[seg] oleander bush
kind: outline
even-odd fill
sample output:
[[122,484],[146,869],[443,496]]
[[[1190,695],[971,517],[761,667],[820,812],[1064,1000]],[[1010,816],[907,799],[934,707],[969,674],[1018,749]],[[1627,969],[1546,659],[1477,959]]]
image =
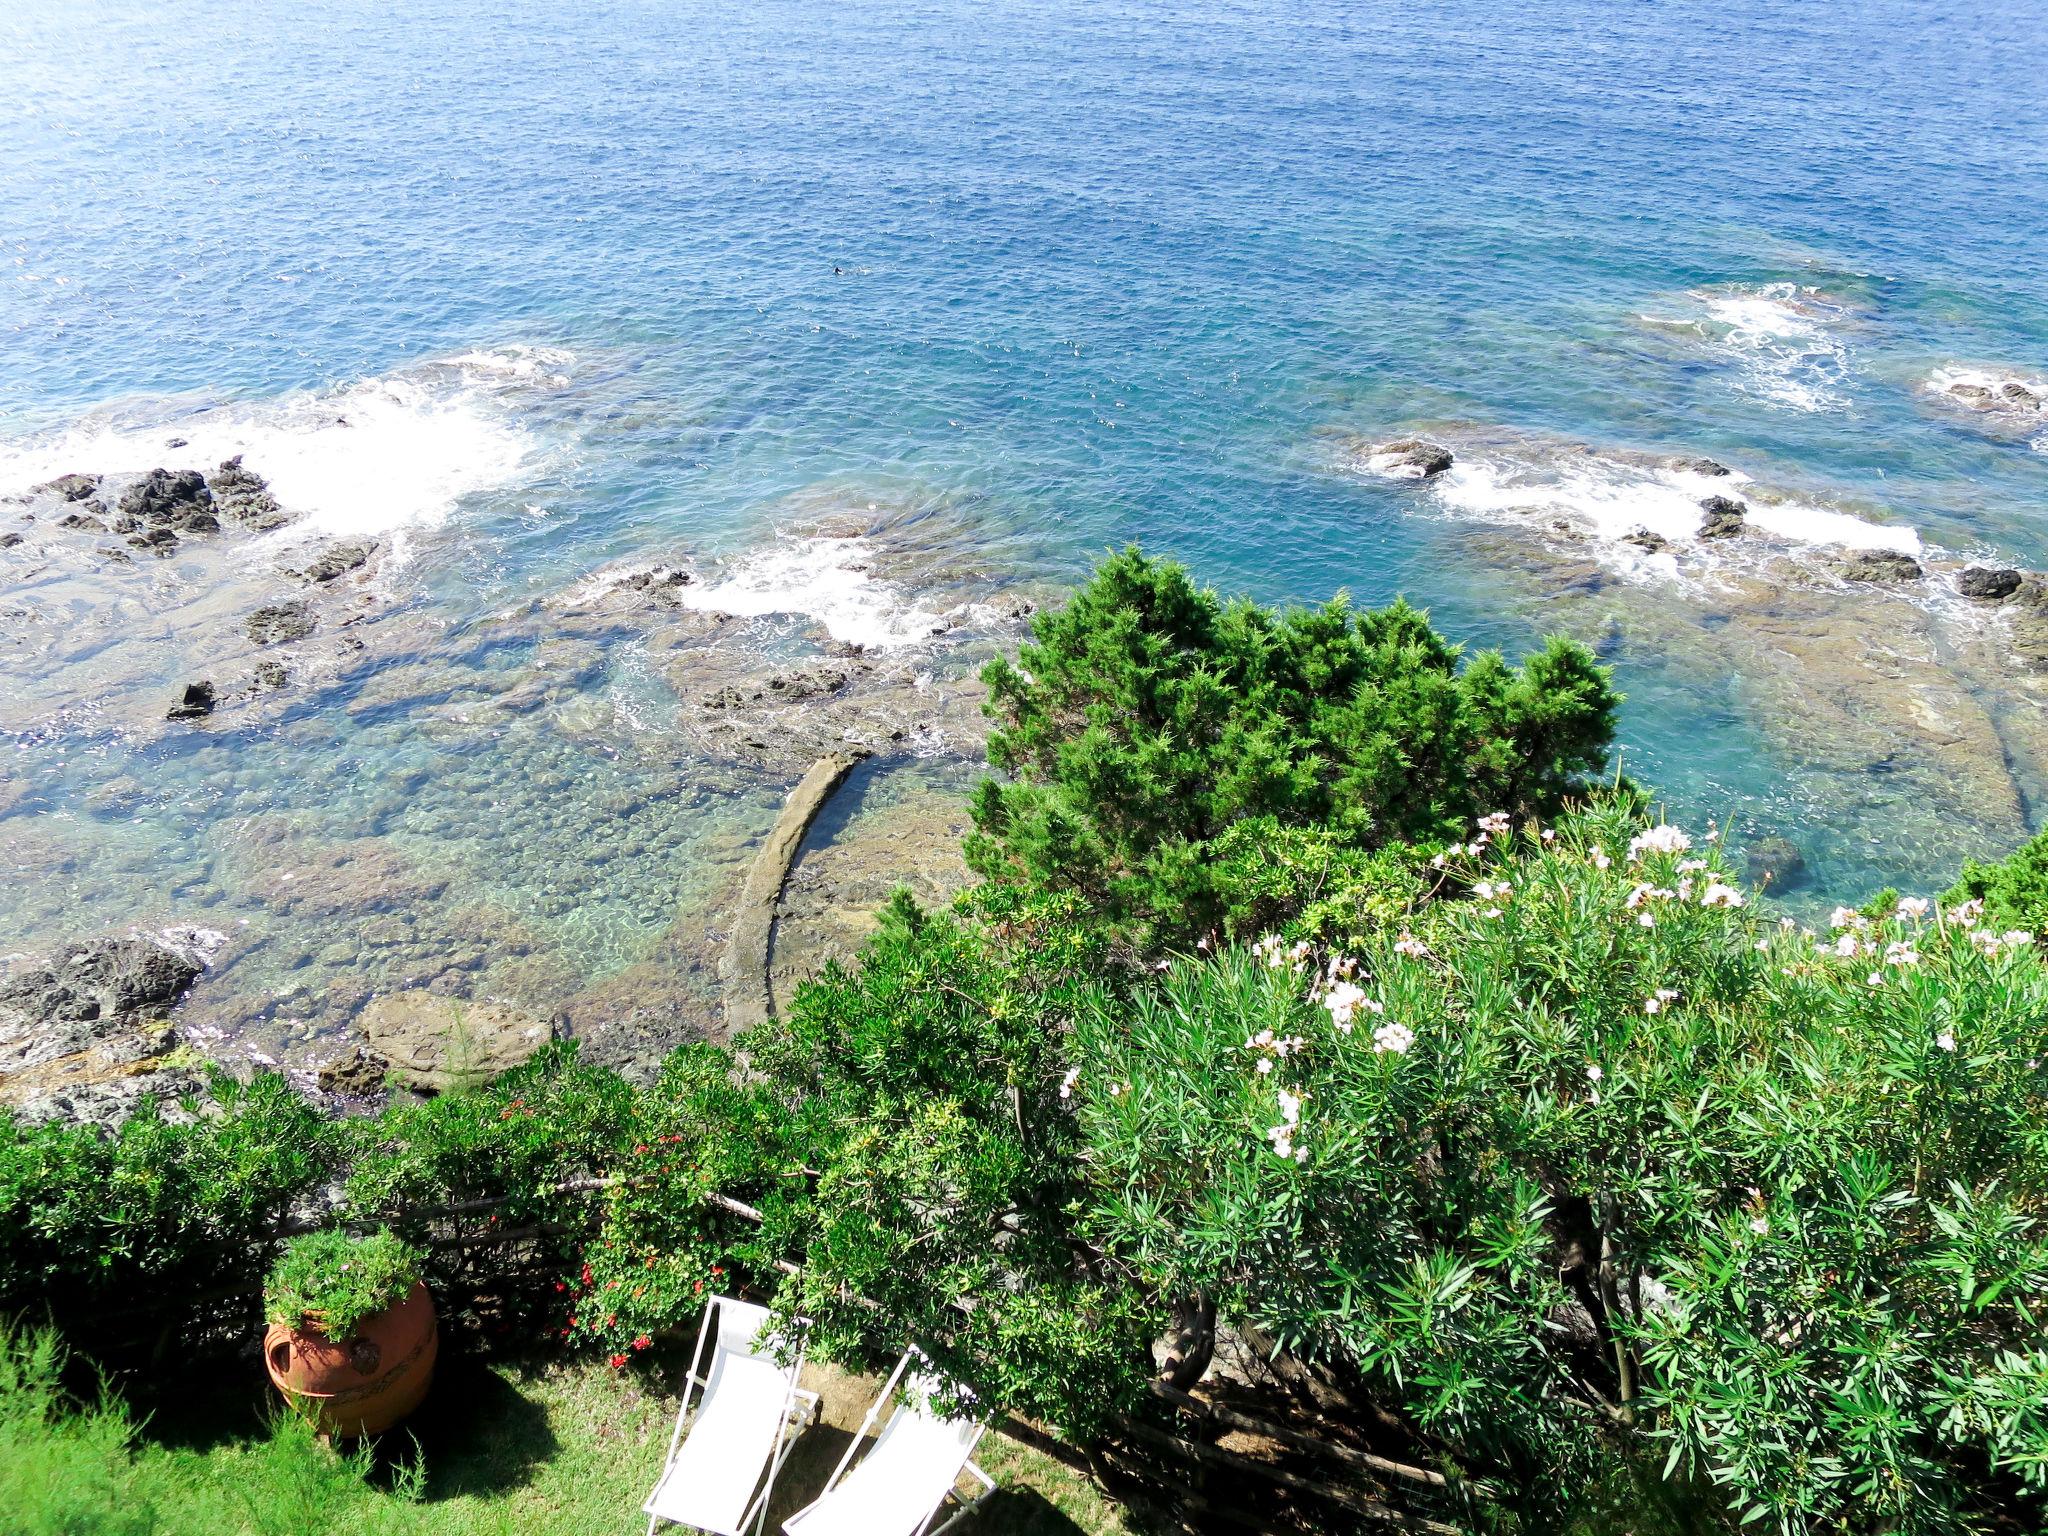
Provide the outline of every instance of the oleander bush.
[[1779,1530],[1966,1531],[2041,1525],[2048,1468],[2048,1348],[2038,1316],[2048,1257],[2040,1222],[2048,1189],[2048,973],[2029,935],[1985,927],[1977,910],[1899,901],[1881,922],[1846,910],[1820,935],[1753,908],[1726,880],[1717,850],[1611,812],[1569,817],[1538,837],[1497,820],[1446,862],[1457,893],[1416,912],[1411,929],[1338,956],[1280,940],[1172,966],[1153,988],[1082,1016],[1072,1049],[1091,1191],[1084,1231],[1160,1296],[1198,1295],[1328,1381],[1395,1454],[1468,1480],[1503,1504],[1564,1510],[1631,1457],[1714,1492],[1737,1522]]
[[1548,813],[1585,788],[1605,763],[1620,698],[1585,647],[1556,637],[1516,667],[1491,650],[1466,658],[1407,603],[1360,612],[1341,599],[1321,608],[1280,612],[1198,587],[1184,567],[1128,549],[1107,558],[1065,606],[1040,613],[1018,661],[989,664],[990,763],[1007,777],[985,780],[975,797],[968,860],[979,875],[1079,897],[1085,912],[1144,953],[1242,929],[1252,918],[1217,841],[1242,822],[1316,831],[1344,851],[1414,846],[1426,853],[1483,812]]

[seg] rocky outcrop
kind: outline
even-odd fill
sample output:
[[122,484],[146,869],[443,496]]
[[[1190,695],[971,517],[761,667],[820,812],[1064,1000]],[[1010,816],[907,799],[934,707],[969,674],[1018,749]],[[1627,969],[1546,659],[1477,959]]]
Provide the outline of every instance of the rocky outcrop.
[[1970,566],[1957,576],[1957,590],[1963,597],[1983,601],[2001,601],[2011,596],[2021,588],[2023,574],[2016,569]]
[[[359,1020],[366,1036],[366,1054],[382,1065],[385,1080],[423,1092],[438,1093],[486,1082],[527,1061],[554,1037],[551,1024],[497,1003],[464,1001],[420,990],[374,997]],[[323,1069],[323,1076],[338,1084],[364,1082],[365,1062]]]
[[202,475],[195,471],[171,471],[159,468],[149,472],[122,493],[113,531],[127,535],[128,544],[167,557],[175,547],[181,534],[218,532],[220,526],[213,496]]
[[185,720],[201,718],[213,712],[217,702],[216,689],[210,681],[201,680],[187,684],[166,713],[166,718],[172,720]]
[[222,462],[214,474],[207,478],[207,484],[222,514],[255,531],[266,531],[281,526],[290,519],[271,493],[263,477],[244,467],[241,454]]
[[1746,509],[1743,504],[1730,498],[1716,495],[1703,499],[1701,505],[1703,516],[1698,535],[1702,540],[1727,538],[1741,534],[1745,529]]
[[1722,477],[1730,474],[1728,467],[1707,457],[1677,457],[1670,461],[1670,467],[1676,471],[1714,477]]
[[201,1086],[197,1066],[179,1055],[168,1013],[201,973],[201,966],[187,955],[144,938],[102,938],[66,946],[36,962],[21,965],[0,984],[0,1105],[33,1120],[52,1117],[108,1122],[126,1113],[146,1094],[179,1095]]
[[1924,572],[1918,561],[1905,554],[1887,550],[1858,550],[1839,557],[1834,562],[1835,569],[1845,580],[1878,584],[1895,584],[1922,579]]
[[1455,461],[1451,449],[1440,444],[1419,438],[1409,438],[1377,445],[1371,450],[1369,461],[1374,469],[1382,473],[1415,478],[1429,478],[1449,470]]

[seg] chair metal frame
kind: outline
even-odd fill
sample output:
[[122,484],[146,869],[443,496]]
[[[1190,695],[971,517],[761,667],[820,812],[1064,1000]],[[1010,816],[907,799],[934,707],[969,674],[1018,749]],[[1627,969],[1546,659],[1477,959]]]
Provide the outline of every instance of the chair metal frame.
[[[659,1476],[642,1509],[650,1515],[646,1536],[655,1536],[657,1525],[663,1522],[685,1529],[702,1530],[656,1513],[652,1507],[673,1466],[691,1410],[691,1387],[695,1387],[699,1410],[708,1392],[710,1371],[715,1364],[720,1330],[714,1326],[735,1299],[718,1294],[707,1304],[674,1428]],[[816,1420],[820,1404],[819,1393],[796,1386],[804,1363],[806,1319],[795,1319],[797,1352],[787,1371],[788,1384],[776,1444],[759,1491],[746,1507],[736,1528],[744,1532],[751,1522],[763,1528],[776,1478],[794,1441],[790,1417],[802,1403],[803,1421],[798,1430]]]
[[[961,1500],[957,1490],[950,1487],[910,1536],[940,1536],[976,1512],[998,1490],[995,1480],[971,1459],[987,1425],[977,1421],[967,1446],[961,1472],[982,1484],[982,1491],[971,1499]],[[930,1360],[913,1345],[901,1357],[817,1499],[788,1518],[794,1520],[826,1500],[838,1486],[856,1453],[865,1443],[883,1406],[895,1400],[899,1384],[914,1360],[930,1367]],[[930,1524],[944,1508],[948,1496],[960,1504],[949,1519],[933,1530]],[[898,1402],[889,1422],[910,1409],[907,1404]]]

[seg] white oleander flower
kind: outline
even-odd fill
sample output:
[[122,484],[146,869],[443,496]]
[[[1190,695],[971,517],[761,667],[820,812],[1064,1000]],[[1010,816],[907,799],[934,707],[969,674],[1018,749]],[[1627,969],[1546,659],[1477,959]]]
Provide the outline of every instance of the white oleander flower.
[[1644,928],[1653,928],[1657,925],[1654,915],[1646,911],[1640,914],[1637,919],[1637,924]]
[[1935,1045],[1942,1051],[1952,1053],[1957,1049],[1957,1041],[1951,1032],[1944,1030],[1936,1036]]
[[1750,1230],[1757,1235],[1767,1235],[1769,1231],[1769,1224],[1766,1218],[1758,1216],[1751,1219],[1749,1223]]
[[1543,842],[1547,844],[1554,842],[1557,835],[1555,830],[1550,828],[1544,828],[1540,835]]
[[1273,1069],[1273,1064],[1271,1058],[1261,1057],[1255,1064],[1255,1071],[1262,1075],[1270,1074]]
[[1595,844],[1588,852],[1589,861],[1597,870],[1606,871],[1611,865],[1611,860],[1602,847]]
[[1410,958],[1425,958],[1431,953],[1425,944],[1416,938],[1409,932],[1404,929],[1393,947],[1397,953]]
[[1677,872],[1681,875],[1689,874],[1707,870],[1709,866],[1706,860],[1695,858],[1691,858],[1681,861],[1677,866]]
[[1411,1048],[1415,1038],[1414,1033],[1409,1027],[1397,1021],[1389,1021],[1375,1030],[1373,1037],[1375,1051],[1382,1053],[1404,1054]]
[[1596,1084],[1603,1080],[1604,1076],[1603,1068],[1596,1064],[1589,1064],[1586,1069],[1586,1076],[1588,1081]]
[[1690,838],[1682,829],[1669,824],[1659,824],[1632,838],[1629,848],[1629,856],[1632,861],[1640,858],[1647,853],[1683,853],[1691,847]]
[[1925,916],[1929,910],[1931,904],[1926,898],[1916,897],[1902,897],[1897,904],[1897,911],[1899,915],[1918,919]]
[[1477,825],[1483,832],[1497,836],[1508,831],[1511,823],[1509,815],[1504,812],[1496,811],[1478,819]]
[[1710,884],[1700,897],[1701,905],[1710,907],[1739,908],[1745,904],[1745,898],[1731,886],[1716,880]]
[[1833,948],[1837,957],[1848,958],[1855,956],[1859,947],[1858,941],[1853,933],[1843,933],[1836,939]]
[[1884,956],[1886,965],[1910,965],[1918,963],[1921,957],[1918,951],[1910,944],[1904,941],[1894,941],[1888,945]]
[[1077,1066],[1069,1069],[1064,1076],[1059,1088],[1059,1096],[1063,1101],[1070,1098],[1081,1074],[1081,1069]]
[[1648,1015],[1656,1015],[1671,1003],[1677,1000],[1680,994],[1677,990],[1660,988],[1644,1002],[1644,1012]]
[[1863,920],[1859,914],[1845,906],[1838,905],[1830,915],[1830,929],[1837,930],[1861,926]]

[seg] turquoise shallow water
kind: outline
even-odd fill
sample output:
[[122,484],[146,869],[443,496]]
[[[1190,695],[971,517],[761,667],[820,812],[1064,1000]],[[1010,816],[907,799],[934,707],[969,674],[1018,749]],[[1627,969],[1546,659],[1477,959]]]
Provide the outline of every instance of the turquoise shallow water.
[[[0,468],[47,465],[106,428],[181,422],[202,402],[283,443],[331,523],[405,534],[396,596],[449,627],[650,550],[772,548],[800,508],[835,499],[937,506],[1020,573],[1071,578],[1104,546],[1138,538],[1262,599],[1411,596],[1460,637],[1519,650],[1552,623],[1544,571],[1487,555],[1464,504],[1354,471],[1346,444],[1420,423],[1653,453],[1709,453],[1805,499],[1949,551],[2048,564],[2048,424],[1990,422],[1929,395],[1940,368],[2048,372],[2048,29],[2034,6],[1716,4],[1489,6],[591,4],[28,4],[0,22]],[[215,827],[282,811],[450,846],[456,890],[542,911],[545,885],[475,762],[462,790],[420,788],[477,747],[426,742],[401,719],[322,712],[178,751],[24,741],[15,766],[47,789],[14,816],[46,818],[23,886],[0,909],[26,940],[60,929],[76,901],[140,921],[194,882],[216,900],[241,849]],[[1822,895],[1937,878],[1975,834],[1914,824],[1910,807],[1844,787],[1718,663],[1692,665],[1669,634],[1620,648],[1629,764],[1691,817],[1735,815],[1806,841]],[[702,852],[684,825],[587,892],[627,938],[582,911],[577,963],[602,971],[659,924],[660,890]],[[360,443],[306,455],[298,409],[357,411]],[[78,808],[109,772],[147,783],[97,824]],[[587,770],[656,780],[673,769],[657,743]],[[590,686],[610,696],[637,686],[622,652]],[[747,826],[774,801],[769,787],[735,814]]]

